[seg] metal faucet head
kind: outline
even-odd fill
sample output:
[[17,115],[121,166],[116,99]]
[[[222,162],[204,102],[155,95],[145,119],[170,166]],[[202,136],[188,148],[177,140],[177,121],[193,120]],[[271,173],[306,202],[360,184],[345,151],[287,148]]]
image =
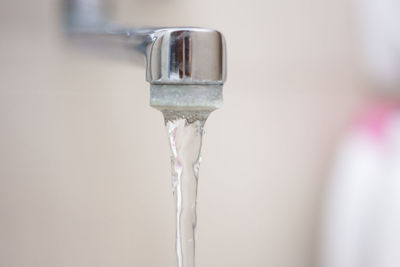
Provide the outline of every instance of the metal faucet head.
[[150,92],[150,104],[151,106],[164,112],[173,110],[186,111],[194,110],[210,112],[220,107],[222,103],[222,87],[226,79],[226,47],[223,35],[219,32],[214,30],[199,28],[168,28],[156,30],[152,36],[152,40],[148,43],[146,51],[147,73],[146,72],[147,80],[151,85]]
[[201,28],[165,28],[163,29],[155,30],[152,36],[152,40],[147,47],[146,55],[147,59],[147,81],[154,84],[205,85],[222,85],[226,79],[226,47],[223,35],[219,32],[214,30]]

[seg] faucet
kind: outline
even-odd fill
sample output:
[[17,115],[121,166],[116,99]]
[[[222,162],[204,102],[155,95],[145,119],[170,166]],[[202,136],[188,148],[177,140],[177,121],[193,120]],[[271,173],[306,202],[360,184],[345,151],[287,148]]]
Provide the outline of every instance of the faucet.
[[105,7],[107,3],[100,0],[64,0],[64,15],[66,28],[72,40],[83,41],[92,48],[100,48],[101,53],[108,53],[115,58],[122,50],[122,57],[129,58],[139,55],[145,58],[146,66],[146,79],[150,84],[150,105],[163,113],[166,127],[168,131],[171,150],[172,176],[173,192],[176,205],[176,256],[175,267],[195,267],[195,234],[197,218],[196,208],[197,198],[197,188],[203,130],[203,126],[210,112],[220,107],[222,103],[222,88],[226,78],[226,47],[224,37],[220,32],[211,29],[188,27],[164,28],[126,28],[116,25],[107,19]]
[[130,58],[134,55],[144,55],[146,66],[146,79],[150,84],[150,105],[163,113],[171,148],[172,177],[173,193],[176,205],[175,210],[176,216],[175,267],[195,267],[195,251],[197,214],[196,210],[198,174],[200,162],[200,156],[204,123],[211,112],[222,105],[222,88],[226,78],[226,47],[224,37],[220,32],[211,29],[188,27],[164,28],[126,28],[116,25],[106,18],[105,9],[106,2],[99,0],[64,0],[65,8],[65,24],[71,39],[83,41],[91,47],[99,47],[102,53],[108,52],[111,56],[117,56],[116,49],[121,52],[124,58]]
[[150,84],[150,105],[162,111],[169,110],[200,110],[211,111],[220,107],[222,100],[222,87],[226,79],[226,47],[224,37],[220,32],[211,29],[191,27],[157,28],[126,28],[115,24],[107,18],[109,6],[105,0],[63,0],[64,21],[68,34],[72,40],[77,40],[93,46],[99,47],[102,52],[118,57],[114,51],[122,52],[122,57],[131,58],[138,62],[138,55],[145,58],[146,66],[146,79]]

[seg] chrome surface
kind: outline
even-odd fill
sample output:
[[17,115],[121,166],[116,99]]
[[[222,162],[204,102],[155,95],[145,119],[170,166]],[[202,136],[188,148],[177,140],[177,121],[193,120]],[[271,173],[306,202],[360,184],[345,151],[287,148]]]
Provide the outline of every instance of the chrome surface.
[[146,53],[147,63],[147,81],[153,84],[223,84],[226,79],[226,51],[224,38],[220,32],[214,30],[198,28],[167,28],[156,31],[153,35],[154,39],[148,46]]

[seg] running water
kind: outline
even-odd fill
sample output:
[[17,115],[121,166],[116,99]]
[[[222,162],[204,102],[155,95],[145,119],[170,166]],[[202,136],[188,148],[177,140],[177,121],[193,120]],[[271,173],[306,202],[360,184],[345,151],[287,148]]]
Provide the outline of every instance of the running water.
[[172,172],[172,181],[173,193],[176,206],[176,241],[175,239],[176,258],[175,267],[195,267],[195,252],[196,230],[197,216],[196,212],[197,200],[197,191],[201,149],[204,124],[210,112],[205,112],[193,111],[189,112],[169,111],[163,111],[166,127],[169,137],[170,145],[172,154],[171,158]]

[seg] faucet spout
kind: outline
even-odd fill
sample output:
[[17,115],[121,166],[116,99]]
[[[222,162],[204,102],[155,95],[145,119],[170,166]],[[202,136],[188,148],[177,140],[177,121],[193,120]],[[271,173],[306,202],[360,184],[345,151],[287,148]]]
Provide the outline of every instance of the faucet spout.
[[146,50],[147,80],[151,85],[150,96],[150,105],[164,112],[167,110],[179,110],[206,111],[210,112],[220,107],[222,103],[222,87],[226,79],[226,50],[224,37],[217,31],[199,28],[166,28],[155,31],[152,40],[148,45]]
[[220,32],[211,29],[191,27],[157,28],[128,28],[117,25],[107,18],[106,2],[97,0],[64,0],[64,19],[67,31],[71,39],[87,42],[91,48],[96,47],[103,49],[124,51],[128,59],[130,54],[144,54],[146,59],[146,79],[151,84],[207,85],[222,85],[226,79],[226,47],[224,37]]
[[150,35],[152,40],[147,47],[146,53],[147,63],[147,81],[153,84],[168,84],[191,85],[222,85],[226,79],[226,47],[223,35],[219,32],[214,30],[201,28],[162,28],[156,30]]
[[106,2],[97,0],[64,0],[64,14],[66,29],[72,40],[85,44],[91,49],[115,58],[122,58],[141,63],[145,57],[146,69],[146,80],[151,84],[151,106],[161,110],[170,108],[181,109],[217,109],[222,102],[222,87],[226,79],[226,46],[224,37],[220,32],[211,29],[190,27],[158,28],[126,28],[115,24],[107,18]]

